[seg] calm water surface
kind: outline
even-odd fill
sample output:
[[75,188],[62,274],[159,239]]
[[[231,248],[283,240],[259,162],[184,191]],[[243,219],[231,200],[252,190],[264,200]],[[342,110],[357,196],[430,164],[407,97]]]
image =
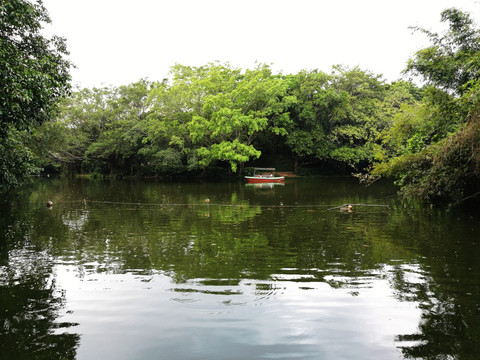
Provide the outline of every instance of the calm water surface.
[[[398,200],[392,187],[380,184],[366,188],[351,179],[328,178],[324,179],[294,179],[273,187],[248,186],[243,183],[168,183],[131,181],[38,180],[30,187],[3,197],[0,201],[0,359],[411,359],[477,359],[480,353],[480,219],[478,214],[427,208]],[[352,213],[340,207],[345,203],[356,204]],[[54,201],[53,209],[45,208],[46,200]]]

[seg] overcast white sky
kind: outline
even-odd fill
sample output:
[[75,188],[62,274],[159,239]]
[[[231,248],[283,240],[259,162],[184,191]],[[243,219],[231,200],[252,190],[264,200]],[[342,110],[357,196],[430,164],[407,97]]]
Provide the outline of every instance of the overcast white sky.
[[397,80],[411,55],[428,44],[426,37],[419,33],[412,34],[408,26],[419,26],[437,31],[441,29],[440,12],[448,7],[456,7],[471,13],[476,22],[480,22],[480,0],[474,0],[99,0],[43,0],[54,23],[45,29],[48,33],[66,37],[71,59],[78,68],[72,71],[73,83],[83,87],[129,84],[143,78],[155,81],[167,77],[171,66],[177,63],[185,65],[200,66],[212,61],[229,62],[234,66],[245,69],[254,67],[256,61],[271,64],[275,72],[296,73],[302,69],[317,69],[329,73],[333,65],[359,66],[376,74],[382,74],[387,81]]

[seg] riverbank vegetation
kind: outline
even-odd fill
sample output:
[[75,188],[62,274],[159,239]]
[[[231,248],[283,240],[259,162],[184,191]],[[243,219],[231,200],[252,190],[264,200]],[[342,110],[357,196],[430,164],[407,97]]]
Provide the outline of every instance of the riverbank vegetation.
[[[405,73],[423,80],[422,87],[406,79],[388,83],[380,76],[358,67],[334,66],[329,72],[305,70],[295,74],[274,73],[268,64],[258,64],[254,69],[240,69],[228,63],[212,63],[197,67],[175,64],[171,69],[170,77],[161,81],[140,80],[125,86],[75,89],[70,96],[65,96],[65,70],[70,64],[60,59],[65,45],[57,39],[58,81],[52,85],[60,90],[46,94],[27,93],[52,101],[62,98],[53,117],[53,107],[45,106],[41,119],[2,110],[1,154],[2,182],[6,186],[15,184],[20,176],[37,168],[49,173],[152,177],[205,176],[209,174],[237,176],[245,172],[245,167],[260,165],[274,166],[281,170],[313,174],[327,173],[356,174],[367,182],[383,177],[394,179],[405,195],[420,197],[431,202],[442,201],[461,203],[466,200],[478,201],[480,190],[480,141],[479,98],[480,34],[469,14],[451,8],[441,13],[441,20],[449,26],[442,35],[419,28],[430,40],[431,46],[419,51],[408,61]],[[23,83],[12,78],[12,84],[2,84],[2,89]],[[17,104],[4,102],[7,108],[18,109]],[[2,43],[9,37],[2,28]],[[2,50],[3,58],[9,54]],[[26,68],[17,71],[28,73]]]
[[199,67],[176,65],[172,68],[172,79],[157,83],[144,80],[125,86],[96,89],[80,89],[60,105],[59,118],[39,128],[34,139],[36,151],[45,167],[61,167],[64,172],[81,173],[120,174],[124,176],[168,176],[186,173],[197,174],[214,167],[223,168],[233,174],[241,171],[243,167],[267,156],[286,159],[280,166],[285,170],[301,171],[303,167],[313,164],[318,168],[333,164],[340,169],[363,170],[374,160],[380,133],[391,126],[394,116],[401,109],[393,103],[412,104],[420,100],[421,90],[408,82],[382,83],[380,77],[358,68],[335,67],[329,74],[318,71],[304,71],[296,75],[273,74],[269,66],[262,64],[254,69],[241,70],[228,64],[213,63]]
[[440,18],[449,25],[445,34],[438,34],[422,29],[417,29],[427,35],[431,42],[431,46],[419,51],[408,63],[406,71],[420,75],[427,83],[421,102],[413,106],[408,105],[397,116],[389,129],[383,133],[382,148],[383,156],[373,164],[372,174],[382,176],[393,177],[401,187],[404,194],[416,196],[432,202],[452,202],[458,204],[468,200],[478,202],[480,191],[480,122],[479,118],[480,54],[480,33],[469,15],[453,9],[443,11]]

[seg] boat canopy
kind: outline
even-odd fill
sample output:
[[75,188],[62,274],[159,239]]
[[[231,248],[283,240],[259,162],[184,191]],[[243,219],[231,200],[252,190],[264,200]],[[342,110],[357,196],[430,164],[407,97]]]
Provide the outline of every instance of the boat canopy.
[[265,171],[275,171],[275,168],[265,168],[255,167],[254,170]]

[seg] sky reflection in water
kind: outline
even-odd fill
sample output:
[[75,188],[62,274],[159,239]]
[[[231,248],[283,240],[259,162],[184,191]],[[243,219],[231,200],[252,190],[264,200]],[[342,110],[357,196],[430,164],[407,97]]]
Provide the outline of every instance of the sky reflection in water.
[[60,266],[56,269],[60,287],[67,290],[68,309],[76,309],[70,314],[65,315],[65,321],[80,323],[74,330],[83,335],[78,354],[79,358],[155,358],[159,353],[169,358],[301,358],[354,358],[360,353],[363,357],[388,359],[400,356],[394,340],[397,335],[415,333],[421,313],[414,302],[400,302],[394,297],[388,280],[379,278],[392,276],[388,267],[375,275],[356,280],[357,284],[343,288],[333,289],[327,283],[315,281],[297,283],[294,277],[286,281],[281,274],[273,275],[274,280],[262,281],[249,279],[240,281],[238,285],[205,285],[205,279],[192,279],[183,284],[176,284],[170,277],[160,274],[144,275],[130,274],[91,274],[79,279],[74,267]]

